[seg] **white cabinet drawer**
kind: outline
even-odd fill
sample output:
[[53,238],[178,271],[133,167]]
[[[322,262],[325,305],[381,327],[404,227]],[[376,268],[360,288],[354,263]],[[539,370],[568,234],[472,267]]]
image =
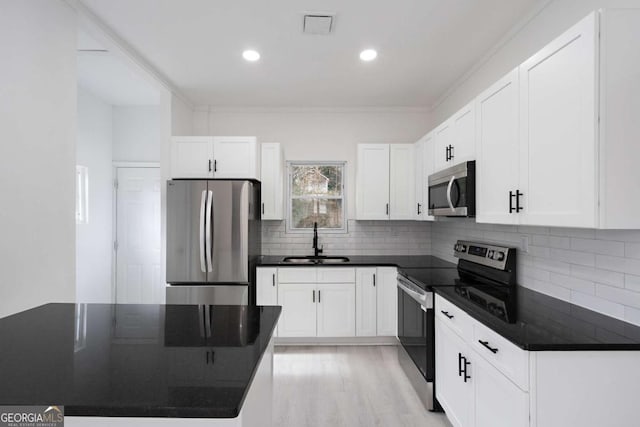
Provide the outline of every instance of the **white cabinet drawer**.
[[523,390],[528,392],[529,386],[529,352],[522,349],[510,342],[505,338],[473,319],[473,340],[471,344],[475,351],[490,363]]
[[448,326],[467,342],[473,339],[473,322],[475,322],[468,314],[450,302],[438,295],[435,295],[435,316],[442,319],[442,324]]
[[355,283],[355,268],[323,267],[317,268],[317,283]]
[[316,283],[316,267],[288,267],[284,268],[278,268],[278,283]]

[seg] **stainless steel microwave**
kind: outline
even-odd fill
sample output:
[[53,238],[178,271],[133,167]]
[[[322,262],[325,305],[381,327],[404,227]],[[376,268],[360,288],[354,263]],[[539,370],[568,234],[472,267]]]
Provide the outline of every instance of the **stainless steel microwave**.
[[475,161],[467,161],[451,167],[429,176],[428,180],[429,196],[428,214],[435,216],[464,217],[471,217],[475,216]]

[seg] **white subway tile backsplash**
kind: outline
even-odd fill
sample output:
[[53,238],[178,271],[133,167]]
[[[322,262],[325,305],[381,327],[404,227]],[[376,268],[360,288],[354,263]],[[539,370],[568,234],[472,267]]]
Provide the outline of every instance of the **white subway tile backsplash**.
[[572,238],[571,241],[571,249],[580,251],[613,256],[625,256],[625,244],[622,242],[592,239]]
[[551,273],[549,279],[552,284],[578,291],[582,293],[589,294],[595,294],[595,283],[591,281],[556,273]]
[[570,302],[619,319],[625,319],[625,307],[624,305],[606,300],[593,295],[589,295],[576,291],[571,291],[571,298]]
[[613,287],[607,285],[597,284],[596,287],[596,295],[604,299],[636,308],[640,308],[640,293],[625,289]]
[[516,247],[520,247],[520,235],[526,235],[529,239],[529,253],[518,252],[519,284],[546,294],[640,325],[640,230],[601,230],[520,226],[499,226],[488,224],[476,224],[470,219],[453,219],[445,221],[439,220],[432,224],[430,236],[432,254],[455,263],[452,247],[457,239],[478,240],[477,236],[481,233],[481,240],[509,243]]
[[563,261],[571,264],[575,264],[587,266],[595,266],[595,255],[591,253],[587,253],[583,252],[568,250],[552,248],[549,251],[549,256],[551,259],[555,259],[559,261]]
[[576,265],[571,265],[571,275],[575,277],[596,282],[619,287],[624,287],[624,274],[619,272],[598,269],[591,267],[587,267]]
[[[324,246],[324,255],[426,255],[431,253],[431,235],[430,224],[422,222],[404,221],[361,221],[349,220],[347,233],[324,233],[319,230],[319,244]],[[284,221],[268,223],[267,227],[263,227],[262,242],[263,253],[269,255],[308,255],[313,253],[311,233],[287,233]]]

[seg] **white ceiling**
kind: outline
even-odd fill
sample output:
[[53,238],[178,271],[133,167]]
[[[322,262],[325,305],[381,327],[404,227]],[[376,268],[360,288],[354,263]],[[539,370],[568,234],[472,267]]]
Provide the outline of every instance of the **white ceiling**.
[[113,105],[158,105],[160,101],[160,94],[149,82],[113,54],[107,51],[100,43],[83,31],[78,31],[78,53],[77,60],[78,84],[107,103]]
[[[82,0],[83,3],[196,104],[229,107],[261,106],[266,107],[390,107],[394,106],[429,107],[495,45],[514,25],[546,0],[274,0]],[[302,34],[303,13],[324,11],[336,14],[333,31],[329,36]],[[369,64],[358,60],[359,51],[370,46],[378,50],[378,59]],[[246,63],[240,55],[246,47],[258,50],[262,57],[258,63]]]

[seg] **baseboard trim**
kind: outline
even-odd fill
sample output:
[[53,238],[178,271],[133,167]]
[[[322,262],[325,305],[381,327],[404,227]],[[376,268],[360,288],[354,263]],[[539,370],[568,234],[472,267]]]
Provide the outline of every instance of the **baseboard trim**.
[[386,336],[384,337],[333,337],[329,338],[311,337],[276,337],[274,340],[274,346],[315,346],[329,345],[352,346],[383,345],[398,345],[399,342],[396,336]]

